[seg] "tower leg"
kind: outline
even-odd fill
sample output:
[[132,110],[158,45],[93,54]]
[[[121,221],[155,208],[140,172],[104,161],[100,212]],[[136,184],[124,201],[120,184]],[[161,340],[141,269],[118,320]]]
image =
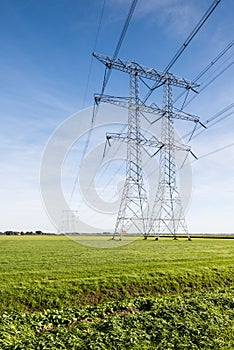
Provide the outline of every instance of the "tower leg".
[[188,235],[188,231],[183,212],[182,204],[176,182],[175,144],[174,129],[173,107],[172,98],[172,87],[169,81],[164,84],[164,99],[163,104],[164,114],[162,118],[161,133],[162,142],[164,146],[160,151],[160,160],[159,183],[158,188],[152,210],[149,227],[149,234],[155,232],[157,241],[159,238],[159,233],[170,233],[175,241],[177,238],[177,234],[180,230]]
[[130,228],[134,229],[136,233],[141,233],[145,234],[146,230],[146,219],[144,213],[147,207],[147,196],[144,184],[142,169],[142,161],[140,135],[141,135],[139,110],[137,106],[139,103],[139,93],[138,78],[136,73],[130,73],[130,96],[128,112],[128,123],[127,146],[126,178],[123,190],[121,202],[117,217],[115,229],[113,238],[117,235],[122,239],[122,232],[125,231],[127,232]]

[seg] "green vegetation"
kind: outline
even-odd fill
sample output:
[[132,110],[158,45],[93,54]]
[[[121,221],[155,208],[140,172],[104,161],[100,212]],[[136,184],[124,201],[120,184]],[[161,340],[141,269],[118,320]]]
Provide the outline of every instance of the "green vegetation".
[[[156,242],[152,239],[144,241],[140,238],[127,245],[122,245],[115,249],[98,249],[79,244],[63,236],[0,236],[0,349],[141,349],[234,349],[233,341],[234,333],[232,328],[234,312],[233,290],[234,240],[224,239],[195,239],[191,242],[184,239],[176,241],[169,239],[162,239]],[[94,246],[101,240],[109,238],[103,237],[92,237]],[[81,237],[83,243],[87,243],[87,237]]]
[[154,298],[150,297],[141,297],[125,302],[110,302],[99,306],[57,310],[47,310],[43,312],[26,313],[12,312],[3,314],[0,323],[0,343],[1,349],[78,349],[82,350],[87,349],[159,349],[163,350],[176,349],[233,349],[233,323],[234,313],[233,308],[234,304],[231,293],[221,291],[214,293],[207,292],[188,296],[175,296]]

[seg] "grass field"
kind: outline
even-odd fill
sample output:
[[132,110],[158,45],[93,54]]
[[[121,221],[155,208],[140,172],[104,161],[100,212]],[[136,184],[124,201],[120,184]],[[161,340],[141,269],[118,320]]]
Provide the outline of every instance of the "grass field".
[[157,242],[152,239],[145,241],[141,238],[121,246],[116,241],[116,248],[100,249],[94,247],[106,245],[106,237],[93,237],[81,236],[78,243],[65,236],[0,236],[0,311],[2,315],[0,325],[0,349],[167,349],[233,349],[233,315],[234,239],[194,239],[191,243],[185,239],[175,241],[171,239],[162,239]]

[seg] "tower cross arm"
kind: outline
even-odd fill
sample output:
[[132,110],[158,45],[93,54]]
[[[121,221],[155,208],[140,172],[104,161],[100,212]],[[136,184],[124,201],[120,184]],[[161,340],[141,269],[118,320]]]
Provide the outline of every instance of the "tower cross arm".
[[187,113],[176,108],[174,108],[173,115],[174,118],[177,119],[183,120],[190,121],[197,123],[199,123],[202,127],[206,128],[206,126],[201,122],[199,117],[195,115],[188,113]]
[[115,97],[107,95],[95,94],[94,97],[96,104],[98,104],[101,102],[106,103],[110,103],[120,107],[128,108],[131,107],[137,109],[142,112],[145,113],[155,114],[159,115],[163,113],[161,109],[155,106],[149,106],[139,103],[132,102],[129,97]]
[[161,72],[153,68],[145,66],[133,61],[129,61],[123,60],[119,58],[112,58],[108,56],[104,56],[97,53],[93,53],[93,56],[106,66],[109,69],[114,69],[119,70],[128,74],[133,73],[139,76],[139,77],[155,81],[161,85],[167,82],[174,86],[189,89],[194,89],[200,85],[196,83],[182,78],[177,77],[173,74],[169,72]]
[[179,110],[174,108],[173,115],[174,118],[177,119],[185,120],[190,121],[196,122],[196,123],[200,121],[199,117],[185,112]]
[[[160,148],[164,146],[155,136],[152,136],[152,137],[148,139],[141,133],[140,134],[138,137],[138,143],[143,146],[156,147],[160,147]],[[136,142],[136,138],[132,137],[131,139],[127,134],[128,133],[106,133],[106,138],[108,142],[109,146],[110,144],[110,140],[117,140],[128,143],[129,142]]]

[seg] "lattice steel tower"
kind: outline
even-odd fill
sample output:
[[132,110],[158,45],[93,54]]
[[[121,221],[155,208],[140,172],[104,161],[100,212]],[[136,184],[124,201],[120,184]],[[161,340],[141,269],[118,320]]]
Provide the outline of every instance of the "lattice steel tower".
[[121,200],[120,206],[117,217],[113,238],[117,235],[122,239],[122,234],[133,227],[135,233],[140,233],[144,234],[147,232],[148,216],[148,202],[146,190],[144,182],[142,166],[142,149],[149,147],[154,147],[159,149],[162,145],[154,136],[148,139],[141,133],[140,112],[145,112],[158,115],[161,109],[151,106],[143,105],[140,100],[139,87],[139,77],[146,76],[153,80],[158,80],[158,73],[142,66],[134,62],[128,62],[118,59],[114,59],[96,54],[93,54],[96,58],[106,65],[106,69],[113,68],[120,70],[128,74],[130,79],[129,96],[128,98],[123,99],[105,95],[95,95],[95,99],[96,103],[103,102],[111,103],[123,107],[128,108],[128,131],[124,134],[107,134],[107,140],[109,144],[112,139],[121,141],[127,143],[126,177]]
[[[121,240],[123,232],[126,231],[133,225],[137,231],[142,233],[146,238],[153,233],[158,238],[159,234],[166,231],[170,232],[175,238],[178,227],[183,227],[184,232],[188,233],[184,218],[180,197],[176,184],[176,175],[175,150],[181,150],[191,152],[189,147],[175,141],[174,132],[174,118],[195,122],[199,122],[199,118],[173,108],[172,95],[172,86],[181,87],[189,90],[199,85],[181,78],[178,78],[168,72],[160,72],[152,68],[143,66],[136,62],[129,62],[104,56],[94,53],[93,55],[106,66],[106,70],[114,68],[129,74],[130,78],[130,93],[128,98],[123,99],[101,94],[96,94],[95,99],[96,103],[105,102],[128,108],[128,132],[124,134],[107,134],[107,140],[109,144],[111,139],[119,140],[127,143],[126,177],[120,207],[118,212],[113,239],[118,234]],[[158,190],[151,213],[149,217],[147,195],[144,183],[142,164],[142,150],[148,147],[155,147],[154,155],[160,150],[160,173]],[[147,106],[140,98],[139,89],[139,79],[153,81],[159,86],[164,86],[163,108],[161,109],[154,105]],[[154,136],[148,139],[141,133],[140,114],[144,112],[154,114],[162,120],[162,132],[160,141]]]
[[202,124],[199,120],[199,118],[175,109],[173,106],[172,85],[188,89],[192,89],[198,85],[191,82],[187,82],[183,79],[177,79],[169,73],[166,73],[163,85],[163,105],[162,109],[163,113],[161,123],[161,142],[165,145],[160,151],[159,176],[159,183],[155,199],[149,221],[149,230],[145,237],[154,234],[157,241],[161,233],[168,233],[173,235],[175,240],[178,232],[183,233],[187,235],[190,241],[190,237],[186,223],[184,213],[178,188],[176,178],[177,171],[176,167],[175,152],[178,151],[184,151],[189,152],[196,158],[188,146],[182,144],[175,140],[174,119],[180,119]]

